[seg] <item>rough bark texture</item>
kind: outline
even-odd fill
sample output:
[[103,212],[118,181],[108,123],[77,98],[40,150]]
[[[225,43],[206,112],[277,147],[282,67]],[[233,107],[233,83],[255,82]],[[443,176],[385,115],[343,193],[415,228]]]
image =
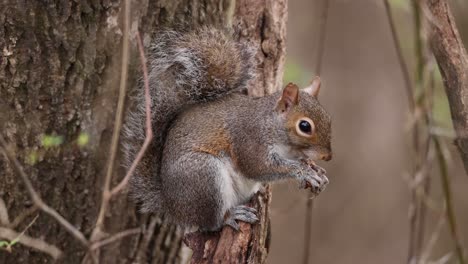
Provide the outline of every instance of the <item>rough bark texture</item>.
[[[249,93],[254,96],[260,96],[277,91],[281,86],[283,68],[285,59],[287,4],[286,0],[277,1],[273,0],[254,1],[240,0],[236,3],[234,23],[240,33],[240,37],[249,41],[258,47],[257,58],[259,69],[256,83],[249,88]],[[269,206],[271,199],[271,192],[268,185],[265,190],[255,196],[251,205],[258,210],[260,220],[258,224],[252,226],[241,222],[240,232],[235,232],[231,227],[226,227],[219,233],[210,234],[194,233],[186,235],[184,241],[193,251],[191,264],[214,263],[265,263],[269,247],[270,237]]]
[[[99,209],[105,166],[112,130],[119,78],[122,29],[122,2],[115,0],[52,1],[25,1],[7,0],[0,4],[0,133],[11,145],[43,200],[54,208],[89,238]],[[259,47],[258,60],[260,66],[258,82],[250,90],[253,95],[262,95],[279,89],[284,58],[286,2],[269,0],[251,2],[242,0],[235,4],[235,0],[162,0],[158,1],[136,0],[132,2],[131,36],[131,60],[129,87],[133,87],[138,76],[139,63],[134,36],[137,29],[141,32],[147,45],[152,34],[161,27],[207,24],[214,25],[228,24],[239,25],[241,38],[249,39]],[[107,246],[101,251],[100,260],[105,263],[178,263],[186,261],[190,253],[182,244],[182,232],[174,226],[166,224],[156,216],[139,214],[124,194],[112,200],[105,224],[105,231],[111,234],[130,228],[143,227],[142,234],[129,237]],[[229,240],[240,247],[234,252],[250,263],[262,263],[266,258],[268,219],[269,187],[267,193],[259,196],[254,200],[261,213],[261,224],[252,228],[248,225],[242,225],[243,233],[234,234],[228,230],[222,231],[218,249],[227,254]],[[18,230],[26,226],[35,214],[41,215],[28,231],[28,235],[41,238],[63,250],[64,256],[59,263],[80,263],[87,251],[53,219],[39,211],[25,220]],[[9,163],[0,156],[0,192],[12,219],[31,206],[31,201]],[[0,253],[0,263],[47,263],[52,261],[48,256],[17,244],[11,254]],[[63,136],[64,143],[57,148],[45,149],[40,142],[43,134]],[[89,135],[89,144],[79,148],[75,139],[83,132]],[[116,168],[116,175],[122,176],[122,168]],[[118,177],[114,177],[113,184],[119,181]],[[33,154],[37,160],[30,161]]]
[[434,17],[432,34],[430,36],[430,44],[442,74],[443,79],[450,106],[451,114],[457,138],[455,141],[460,152],[466,172],[468,173],[468,56],[456,26],[454,18],[446,0],[427,0],[428,7]]
[[246,223],[240,223],[240,231],[238,232],[229,227],[223,228],[221,232],[199,233],[199,232],[187,234],[183,240],[193,251],[192,259],[190,263],[195,264],[224,263],[265,263],[269,248],[270,238],[269,205],[271,201],[271,191],[268,186],[264,191],[256,195],[249,206],[256,208],[259,213],[259,223],[255,225],[251,225]]
[[[89,238],[98,213],[105,166],[112,130],[118,89],[122,31],[122,2],[117,0],[49,1],[25,1],[8,0],[0,2],[0,133],[11,145],[42,198]],[[250,91],[255,95],[269,93],[279,88],[284,60],[286,1],[238,1],[233,18],[235,0],[162,0],[156,1],[136,0],[132,2],[131,37],[131,61],[129,87],[133,87],[138,75],[139,62],[134,39],[135,31],[140,29],[146,46],[153,33],[162,27],[205,24],[216,25],[231,23],[239,25],[241,38],[249,39],[259,47],[258,61],[260,66],[259,81]],[[155,216],[139,214],[124,194],[112,200],[105,224],[105,231],[111,234],[126,229],[141,226],[144,230],[141,235],[131,236],[103,248],[100,255],[102,263],[182,263],[189,255],[182,243],[182,232],[174,226],[165,224]],[[25,220],[18,230],[26,226],[35,214],[41,215],[28,231],[28,235],[41,238],[63,250],[65,256],[59,263],[80,263],[87,251],[49,216],[38,212]],[[242,251],[249,263],[265,262],[268,224],[268,205],[271,197],[268,193],[255,199],[261,214],[262,224],[252,228],[246,224],[241,227],[247,233],[231,234],[233,243],[241,243],[233,238],[245,235],[248,239],[248,251]],[[6,159],[0,156],[0,197],[4,199],[12,219],[32,204],[21,182]],[[11,254],[1,252],[0,263],[49,263],[52,258],[17,244]],[[43,134],[63,136],[63,144],[55,148],[45,149],[40,142]],[[89,143],[80,148],[75,141],[81,132],[89,135]],[[225,237],[229,230],[224,230],[220,237]],[[121,168],[115,171],[122,177]],[[114,177],[113,184],[119,181],[118,177]]]

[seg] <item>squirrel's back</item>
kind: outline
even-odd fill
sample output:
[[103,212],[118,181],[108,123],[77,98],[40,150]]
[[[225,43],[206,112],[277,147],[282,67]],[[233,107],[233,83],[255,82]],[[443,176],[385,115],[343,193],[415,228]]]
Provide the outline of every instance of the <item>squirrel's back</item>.
[[[234,39],[232,34],[215,28],[202,27],[198,29],[186,32],[168,31],[161,32],[155,39],[147,54],[149,65],[149,83],[150,87],[152,128],[155,136],[144,157],[139,164],[131,181],[131,194],[140,203],[142,211],[160,211],[160,193],[159,174],[163,149],[168,127],[176,116],[188,106],[202,103],[222,97],[234,91],[245,89],[248,81],[252,79],[255,71],[253,50],[248,44],[239,42]],[[134,97],[134,105],[127,116],[124,131],[124,149],[125,163],[127,167],[132,163],[145,138],[145,99],[142,84]]]

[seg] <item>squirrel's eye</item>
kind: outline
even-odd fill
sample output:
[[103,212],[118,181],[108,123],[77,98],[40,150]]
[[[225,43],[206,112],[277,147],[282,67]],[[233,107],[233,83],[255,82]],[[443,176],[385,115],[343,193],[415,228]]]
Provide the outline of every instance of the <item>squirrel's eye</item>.
[[309,122],[304,120],[302,120],[301,122],[300,120],[299,126],[300,130],[305,133],[310,133],[312,129],[312,128]]
[[313,134],[315,129],[314,123],[311,119],[304,117],[297,121],[296,130],[299,135],[306,137],[312,137]]

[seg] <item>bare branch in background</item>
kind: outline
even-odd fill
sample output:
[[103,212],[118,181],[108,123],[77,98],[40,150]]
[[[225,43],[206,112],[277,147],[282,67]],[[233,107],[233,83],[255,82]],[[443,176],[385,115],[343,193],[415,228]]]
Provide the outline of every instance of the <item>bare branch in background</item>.
[[60,224],[71,234],[78,240],[86,247],[88,247],[88,242],[82,232],[81,232],[70,223],[54,209],[49,206],[42,200],[40,196],[35,190],[29,178],[24,171],[23,166],[20,164],[15,155],[8,147],[5,141],[1,135],[0,138],[0,150],[2,150],[7,158],[10,162],[18,175],[21,177],[32,200],[35,205],[44,212],[53,217]]
[[9,240],[9,242],[3,241],[2,240],[3,244],[0,249],[4,249],[10,252],[12,252],[15,245],[19,243],[32,248],[50,255],[55,259],[58,259],[62,253],[59,249],[52,245],[50,245],[41,239],[37,239],[29,237],[25,233],[34,223],[38,219],[38,214],[28,225],[20,234],[10,228],[0,227],[0,238]]
[[141,229],[139,228],[135,228],[133,229],[125,230],[117,233],[113,235],[108,238],[102,240],[95,243],[91,246],[91,250],[95,250],[99,248],[115,242],[128,236],[136,234],[141,233]]
[[408,99],[409,104],[411,112],[414,112],[415,106],[414,101],[414,97],[411,78],[410,77],[409,71],[405,61],[400,43],[396,30],[396,29],[389,0],[384,0],[385,9],[388,23],[390,28],[391,33],[393,42],[397,55],[398,61],[404,81]]
[[[429,131],[431,120],[431,108],[427,108],[428,101],[432,101],[429,96],[432,95],[426,87],[424,81],[427,68],[427,61],[425,57],[427,51],[426,42],[424,38],[424,31],[421,6],[415,1],[411,1],[412,5],[415,35],[414,35],[416,67],[415,76],[415,84],[413,88],[413,96],[418,93],[418,97],[410,98],[415,101],[412,116],[416,118],[413,128],[413,143],[415,159],[414,160],[414,172],[418,171],[425,166],[424,163],[428,156],[431,146],[431,135]],[[423,175],[422,180],[413,195],[413,207],[414,211],[410,220],[410,236],[408,256],[408,264],[415,260],[418,264],[423,249],[426,220],[426,206],[423,199],[419,198],[417,192],[420,191],[427,197],[430,189],[430,175],[432,163],[428,163],[428,168]],[[425,142],[421,145],[421,138],[426,138]]]
[[446,0],[424,0],[432,15],[437,21],[438,27],[433,27],[430,36],[430,45],[441,71],[442,76],[450,107],[453,123],[457,137],[455,141],[462,158],[465,169],[468,175],[468,137],[465,132],[468,131],[468,56],[459,34],[452,14]]
[[[432,115],[434,89],[433,68],[431,71],[429,84],[430,88],[425,88],[425,74],[428,68],[427,61],[428,61],[424,46],[427,41],[424,37],[424,33],[422,23],[426,21],[438,31],[442,30],[444,25],[441,23],[440,18],[429,13],[426,4],[420,1],[412,1],[413,5],[416,34],[415,44],[416,50],[416,89],[418,89],[419,98],[413,98],[414,94],[413,89],[408,89],[408,97],[415,101],[409,104],[414,116],[417,109],[420,113],[414,122],[413,134],[414,148],[417,157],[415,171],[419,173],[425,166],[421,159],[426,159],[433,142],[434,150],[438,159],[442,181],[442,187],[446,202],[446,214],[456,248],[458,259],[460,263],[465,263],[462,249],[456,227],[454,212],[452,203],[450,186],[447,165],[441,147],[440,139],[432,131],[433,124]],[[429,178],[423,175],[414,188],[413,195],[413,210],[411,216],[410,238],[408,260],[409,264],[415,261],[418,263],[427,259],[429,254],[427,250],[433,247],[434,237],[431,237],[424,252],[422,252],[424,229],[425,210],[424,197],[428,197],[426,193],[429,191]],[[403,62],[400,48],[398,43],[390,10],[388,0],[384,1],[386,7],[393,37],[401,65],[403,71],[407,71],[406,66]],[[425,144],[425,150],[421,149],[419,139],[422,135],[428,138]],[[405,74],[405,81],[407,86],[411,85]],[[424,190],[422,193],[418,185],[423,185]],[[422,15],[427,19],[422,20]],[[427,154],[419,155],[424,152]]]
[[440,215],[439,219],[434,230],[431,235],[423,251],[422,252],[420,259],[420,263],[428,263],[429,258],[431,253],[433,250],[436,243],[439,238],[442,231],[442,229],[445,223],[445,216],[446,210],[444,209]]
[[434,140],[440,169],[442,185],[443,192],[445,197],[446,205],[447,210],[446,210],[448,222],[453,240],[454,240],[456,251],[457,256],[460,264],[465,264],[465,261],[463,249],[460,238],[458,232],[456,223],[456,219],[454,211],[452,197],[452,193],[450,185],[450,179],[448,174],[448,170],[445,158],[442,151],[439,139],[435,138]]
[[[428,195],[430,184],[430,174],[433,158],[430,157],[431,139],[432,135],[428,132],[431,122],[430,106],[432,101],[431,97],[432,92],[424,88],[424,78],[427,66],[425,56],[425,42],[422,38],[423,34],[423,29],[421,17],[421,9],[417,2],[412,2],[415,36],[416,63],[415,80],[415,85],[412,83],[407,65],[406,65],[396,30],[395,24],[390,5],[389,0],[384,0],[385,10],[398,60],[405,84],[411,119],[412,144],[413,162],[413,167],[411,171],[411,185],[412,201],[410,207],[410,221],[409,242],[407,263],[412,263],[417,262],[421,252],[424,239],[424,232],[426,213],[426,206],[428,199]],[[427,138],[423,143],[420,138]],[[418,98],[415,98],[415,93],[419,94]]]
[[45,253],[51,256],[52,258],[57,259],[62,255],[62,252],[56,247],[47,243],[41,239],[36,239],[20,233],[8,228],[0,227],[0,238],[7,239],[13,241],[19,238],[18,242],[26,246],[37,250]]
[[[121,76],[116,118],[114,125],[114,132],[111,147],[111,156],[109,160],[104,186],[101,205],[96,225],[92,233],[91,241],[95,241],[91,247],[90,252],[94,262],[96,262],[96,258],[92,255],[92,251],[97,250],[101,247],[117,241],[127,236],[140,233],[142,229],[138,228],[123,231],[103,240],[98,240],[103,237],[102,229],[104,222],[106,212],[111,198],[121,192],[127,185],[133,173],[143,156],[153,137],[151,122],[151,113],[150,107],[151,99],[149,89],[149,84],[148,73],[142,40],[139,31],[136,35],[137,45],[138,45],[144,80],[145,94],[146,125],[145,136],[145,140],[135,159],[123,179],[112,190],[110,184],[112,179],[113,167],[115,156],[118,146],[119,137],[122,124],[125,97],[126,93],[129,53],[129,35],[130,13],[130,0],[125,0],[124,27]],[[89,255],[88,254],[83,260],[85,263]]]
[[8,212],[6,205],[3,199],[1,197],[0,200],[0,224],[5,225],[9,225],[10,223]]
[[453,253],[449,253],[445,255],[438,260],[432,263],[437,264],[444,264],[448,263],[451,259],[453,255]]
[[123,22],[124,26],[122,40],[123,44],[122,51],[121,71],[118,101],[111,144],[104,183],[101,203],[98,216],[91,237],[91,241],[95,241],[99,239],[101,235],[105,217],[111,196],[110,187],[114,168],[114,164],[119,142],[119,138],[123,120],[124,105],[126,94],[127,82],[129,55],[129,45],[130,11],[130,0],[124,0],[124,13]]
[[[319,76],[321,75],[322,65],[326,36],[326,29],[328,20],[329,4],[329,0],[323,0],[323,5],[320,20],[319,34],[318,41],[317,52],[316,54],[317,58],[315,66],[316,75]],[[309,263],[310,254],[310,250],[312,226],[312,221],[314,202],[314,198],[312,193],[310,193],[307,200],[306,205],[305,221],[303,249],[303,264]]]
[[145,91],[145,102],[146,118],[146,122],[145,139],[143,144],[135,159],[131,165],[123,180],[115,187],[110,191],[111,196],[115,195],[125,188],[129,181],[131,176],[142,158],[148,147],[153,137],[153,134],[151,122],[151,111],[150,107],[151,103],[151,98],[149,90],[149,82],[147,66],[146,59],[144,52],[144,48],[140,34],[138,31],[136,37],[139,50],[140,58],[142,67]]
[[[468,56],[458,32],[453,16],[446,0],[428,0],[423,3],[427,6],[432,15],[437,21],[437,27],[433,27],[431,32],[429,41],[434,55],[440,68],[450,107],[453,123],[457,137],[455,141],[461,154],[465,169],[468,173],[468,138],[466,134],[468,128]],[[441,144],[438,138],[435,138],[435,145],[439,162],[442,183],[442,187],[446,202],[447,210],[447,217],[450,229],[455,245],[456,253],[459,263],[464,264],[465,258],[457,228],[455,214],[453,207],[452,194],[446,161],[441,148]]]
[[9,228],[13,228],[17,227],[20,223],[29,216],[31,215],[38,210],[38,206],[34,205],[29,208],[26,209],[11,222],[8,226]]

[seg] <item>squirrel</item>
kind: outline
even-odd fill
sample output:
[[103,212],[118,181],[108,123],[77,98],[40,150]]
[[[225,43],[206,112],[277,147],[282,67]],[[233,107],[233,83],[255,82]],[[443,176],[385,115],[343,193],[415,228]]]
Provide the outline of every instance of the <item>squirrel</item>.
[[[267,96],[255,98],[249,96],[244,92],[255,75],[255,53],[251,44],[235,40],[233,34],[217,28],[202,27],[197,29],[184,32],[167,30],[158,35],[149,49],[149,78],[152,128],[155,136],[130,181],[130,193],[139,205],[142,212],[155,212],[163,215],[172,222],[183,227],[197,227],[202,230],[215,231],[227,225],[239,231],[238,221],[253,223],[258,221],[256,210],[245,205],[264,183],[287,179],[298,179],[301,188],[310,188],[314,194],[320,193],[328,183],[325,170],[314,164],[315,160],[331,160],[331,117],[317,100],[321,81],[317,76],[309,87],[300,90],[297,85],[290,83],[281,91]],[[138,89],[134,99],[134,109],[129,111],[124,127],[124,151],[125,164],[130,165],[145,138],[145,98],[143,89]]]

